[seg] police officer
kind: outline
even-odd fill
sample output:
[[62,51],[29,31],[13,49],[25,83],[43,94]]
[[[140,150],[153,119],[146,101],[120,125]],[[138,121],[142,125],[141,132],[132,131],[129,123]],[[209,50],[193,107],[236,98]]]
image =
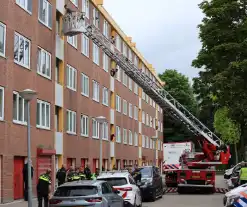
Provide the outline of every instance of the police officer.
[[242,165],[239,173],[239,179],[240,185],[242,185],[246,183],[247,183],[247,163],[242,162],[244,163],[240,164]]
[[44,198],[44,207],[48,207],[49,193],[50,195],[51,189],[51,169],[47,169],[45,174],[40,175],[37,186],[38,205],[38,207],[42,207],[42,204]]
[[66,170],[63,164],[62,166],[58,171],[56,175],[56,177],[58,181],[58,186],[59,186],[65,183],[66,177]]
[[136,183],[142,182],[141,181],[141,175],[140,170],[139,170],[137,165],[135,165],[135,167],[132,173],[131,174],[133,177]]
[[79,172],[79,168],[76,168],[76,170],[73,175],[72,180],[73,181],[79,181],[80,179]]
[[85,180],[86,178],[86,176],[85,176],[83,167],[80,167],[79,172],[80,181],[81,180]]
[[74,178],[75,171],[73,166],[71,166],[68,172],[67,177],[67,182],[72,182],[73,180],[73,176]]
[[84,173],[86,177],[87,180],[90,180],[91,178],[91,171],[88,164],[87,166],[86,164],[86,168],[84,169]]

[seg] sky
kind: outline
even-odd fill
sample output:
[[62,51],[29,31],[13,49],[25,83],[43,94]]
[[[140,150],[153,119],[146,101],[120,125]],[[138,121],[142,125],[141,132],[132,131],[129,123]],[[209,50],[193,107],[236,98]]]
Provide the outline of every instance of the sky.
[[109,13],[114,19],[124,32],[127,35],[132,37],[132,41],[136,43],[137,48],[143,55],[148,62],[156,69],[157,73],[161,73],[165,71],[165,69],[176,69],[183,74],[189,77],[190,80],[198,75],[199,70],[191,66],[192,59],[195,59],[201,47],[201,44],[198,35],[199,31],[197,25],[201,22],[203,15],[198,5],[203,0],[151,0],[104,0],[104,6]]

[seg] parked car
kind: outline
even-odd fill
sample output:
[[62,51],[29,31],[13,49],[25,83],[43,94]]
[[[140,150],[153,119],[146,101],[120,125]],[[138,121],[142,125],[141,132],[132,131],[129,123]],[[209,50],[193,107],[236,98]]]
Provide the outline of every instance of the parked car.
[[123,198],[118,195],[118,191],[112,189],[112,188],[108,183],[104,181],[90,180],[83,181],[78,181],[66,183],[58,187],[55,192],[53,196],[49,201],[49,207],[68,207],[75,206],[106,207],[104,206],[111,207],[123,207],[124,203]]
[[142,193],[142,197],[149,200],[155,201],[158,197],[162,197],[164,192],[163,185],[162,176],[160,175],[159,168],[158,168],[154,166],[144,166],[140,168],[140,172],[142,176],[140,187]]
[[124,206],[128,207],[129,206],[136,206],[141,207],[142,205],[142,198],[140,189],[135,182],[133,178],[127,170],[124,170],[120,171],[110,171],[101,173],[97,178],[97,180],[101,180],[106,181],[115,189],[119,191],[119,195],[124,199]]
[[241,164],[243,163],[238,163],[238,164],[231,168],[226,170],[224,174],[224,179],[228,180],[228,178],[229,180],[233,172],[239,172],[241,168]]

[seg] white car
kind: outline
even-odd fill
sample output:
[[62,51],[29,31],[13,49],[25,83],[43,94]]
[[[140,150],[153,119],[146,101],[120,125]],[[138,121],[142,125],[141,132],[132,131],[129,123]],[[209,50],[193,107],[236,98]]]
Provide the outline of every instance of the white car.
[[97,180],[103,180],[108,182],[114,189],[119,191],[119,195],[124,199],[124,202],[125,206],[134,206],[141,207],[142,205],[142,201],[141,192],[139,188],[136,184],[134,180],[128,171],[124,170],[126,171],[114,171],[104,172],[100,174],[97,178]]
[[231,207],[233,206],[233,202],[236,201],[239,197],[239,193],[243,191],[246,191],[247,189],[247,184],[244,184],[240,186],[236,188],[235,188],[232,190],[226,193],[223,199],[223,203],[225,207]]

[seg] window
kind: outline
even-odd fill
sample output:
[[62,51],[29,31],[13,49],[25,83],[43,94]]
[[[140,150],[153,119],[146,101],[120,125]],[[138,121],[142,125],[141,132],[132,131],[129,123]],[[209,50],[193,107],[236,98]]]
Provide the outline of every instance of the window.
[[132,80],[133,79],[129,78],[129,88],[132,92]]
[[122,70],[123,74],[123,83],[127,88],[127,81],[128,77],[126,73],[123,71]]
[[142,147],[144,148],[146,146],[145,143],[145,135],[142,135]]
[[134,145],[137,146],[138,146],[138,135],[135,131],[134,136]]
[[161,147],[160,143],[161,144],[159,139],[158,141],[158,149],[159,151]]
[[93,8],[93,21],[94,27],[95,25],[98,29],[99,25],[99,11],[95,8]]
[[99,83],[95,81],[93,81],[93,100],[97,102],[99,102]]
[[102,139],[107,140],[108,140],[108,133],[109,135],[108,130],[108,123],[106,122],[104,122],[102,126],[103,127],[102,130]]
[[132,118],[133,118],[132,111],[132,105],[133,104],[129,103],[129,117]]
[[83,136],[88,137],[89,135],[89,120],[88,116],[84,115],[81,115],[81,136]]
[[152,124],[153,120],[151,116],[150,115],[150,125],[148,126],[152,127],[154,125]]
[[108,38],[109,36],[109,23],[105,20],[104,19],[103,32],[104,36]]
[[121,39],[119,35],[116,35],[116,47],[120,52],[121,50]]
[[77,7],[78,5],[78,0],[69,0]]
[[4,118],[4,88],[0,86],[0,120],[3,120]]
[[104,105],[108,106],[108,89],[104,87],[103,88],[103,100],[102,101],[103,105]]
[[142,123],[145,124],[145,113],[146,112],[142,111]]
[[42,48],[38,48],[38,55],[37,66],[37,70],[38,74],[39,74],[47,78],[51,79],[51,54],[43,49]]
[[133,61],[132,54],[132,52],[130,48],[129,50],[129,55],[128,53],[129,57],[129,60],[132,61]]
[[41,100],[37,100],[37,123],[36,123],[38,128],[50,129],[50,103],[49,103]]
[[137,96],[138,94],[138,86],[135,82],[134,84],[134,92]]
[[109,58],[103,51],[103,68],[107,73],[109,69]]
[[149,146],[151,150],[153,147],[153,142],[151,138],[150,140],[150,143]]
[[123,129],[123,143],[126,144],[127,144],[127,130],[125,129]]
[[146,103],[148,103],[148,102],[149,98],[148,100],[149,97],[146,93]]
[[149,116],[150,115],[146,114],[146,125],[149,125]]
[[67,110],[67,133],[70,134],[76,134],[76,112],[69,110]]
[[26,124],[27,120],[27,101],[24,100],[17,92],[13,92],[13,120],[15,123]]
[[93,44],[93,62],[98,65],[99,65],[99,48],[94,42]]
[[153,144],[153,149],[157,149],[156,148],[155,142],[151,143]]
[[14,44],[14,59],[15,63],[16,63],[24,67],[29,68],[30,68],[30,48],[31,44],[29,40],[23,36],[17,33],[15,33]]
[[98,193],[98,190],[96,186],[83,186],[77,185],[79,186],[68,186],[57,188],[57,189],[54,194],[57,197],[75,197],[79,195],[92,196]]
[[89,97],[89,77],[82,73],[81,74],[81,89],[82,93],[81,91],[82,95],[83,95],[87,97]]
[[83,2],[82,7],[83,5],[82,11],[85,12],[85,16],[89,19],[89,0],[83,0]]
[[138,120],[138,109],[135,105],[134,107],[134,119],[137,120]]
[[77,35],[73,36],[67,36],[67,42],[75,48],[77,48]]
[[133,140],[132,133],[129,129],[129,145],[133,145]]
[[34,0],[16,0],[16,4],[17,4],[22,8],[27,11],[27,12],[32,13],[32,1]]
[[146,148],[149,148],[149,139],[146,135]]
[[5,56],[6,40],[6,25],[5,25],[0,22],[0,56]]
[[153,106],[155,109],[155,102],[153,100]]
[[122,72],[121,68],[117,65],[117,67],[118,71],[116,75],[116,79],[120,82],[121,82],[121,72]]
[[146,95],[144,91],[142,89],[142,99],[145,100]]
[[67,79],[66,77],[67,81],[67,88],[72,89],[70,90],[76,91],[77,79],[77,70],[71,66],[69,65],[67,65],[67,75],[66,73]]
[[89,38],[84,34],[82,34],[82,54],[86,56],[87,57],[89,57]]
[[126,115],[127,115],[127,101],[125,100],[123,100],[123,114]]
[[153,127],[155,130],[155,122],[156,124],[155,118],[153,118]]
[[121,143],[121,131],[119,126],[116,126],[116,141],[117,143]]
[[92,120],[93,128],[93,132],[92,137],[95,138],[99,138],[99,123],[94,119]]
[[121,112],[121,97],[117,95],[116,96],[116,111]]
[[154,101],[150,98],[149,97],[150,102],[150,106],[152,106],[152,102]]
[[138,60],[135,54],[134,59],[134,64],[138,69]]
[[127,53],[127,46],[123,41],[123,54],[126,58],[128,56]]
[[50,28],[52,28],[52,5],[46,0],[39,0],[39,21],[42,23],[46,26]]

